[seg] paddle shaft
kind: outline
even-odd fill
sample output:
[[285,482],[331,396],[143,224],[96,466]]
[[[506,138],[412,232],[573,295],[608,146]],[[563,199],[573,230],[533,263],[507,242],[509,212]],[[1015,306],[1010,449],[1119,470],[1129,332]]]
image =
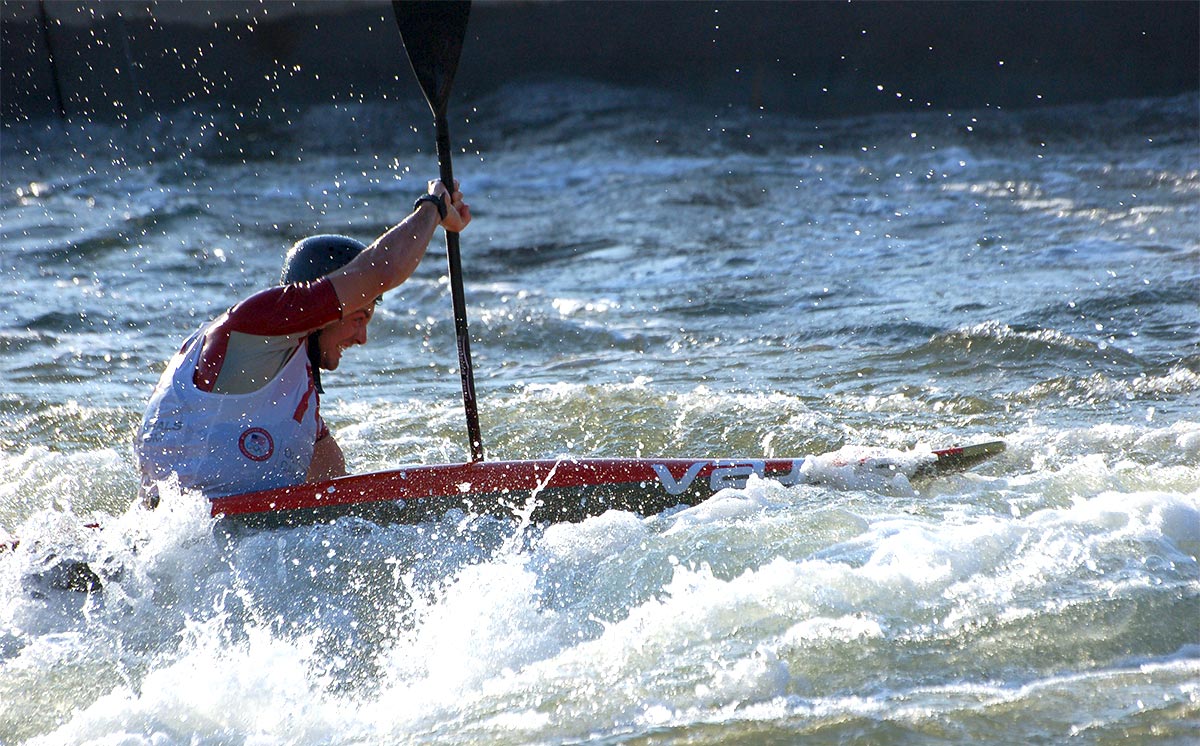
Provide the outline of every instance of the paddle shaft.
[[[437,154],[441,181],[449,191],[454,191],[450,136],[446,113],[450,91],[461,53],[470,7],[469,0],[452,2],[448,0],[393,0],[393,11],[408,58],[418,82],[434,116]],[[478,462],[484,459],[481,433],[478,418],[461,263],[458,233],[446,230],[447,256],[464,405],[472,460]]]
[[[457,232],[445,230],[448,265],[463,398],[469,442],[473,461],[482,461],[484,457],[475,390],[461,263],[459,236]],[[454,191],[454,182],[449,132],[445,113],[435,114],[436,146],[441,181],[449,190]]]

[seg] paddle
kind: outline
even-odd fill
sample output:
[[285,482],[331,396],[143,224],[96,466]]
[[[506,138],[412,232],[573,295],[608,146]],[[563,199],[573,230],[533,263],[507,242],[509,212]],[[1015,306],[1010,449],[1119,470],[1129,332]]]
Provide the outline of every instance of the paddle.
[[[454,182],[452,169],[450,140],[446,115],[448,99],[461,52],[470,6],[469,1],[445,0],[393,0],[393,9],[405,49],[415,75],[434,116],[437,152],[441,181],[452,191]],[[446,245],[463,395],[472,460],[482,461],[484,456],[476,402],[462,275],[458,233],[446,230]]]

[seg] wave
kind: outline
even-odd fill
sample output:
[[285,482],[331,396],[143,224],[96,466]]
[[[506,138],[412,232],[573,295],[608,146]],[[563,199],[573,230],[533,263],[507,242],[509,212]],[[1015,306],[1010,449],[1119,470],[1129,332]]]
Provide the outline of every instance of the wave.
[[[1102,426],[1071,432],[1032,428],[1012,434],[1002,469],[964,475],[921,493],[857,483],[848,493],[811,485],[788,488],[758,479],[694,507],[644,518],[616,511],[576,524],[526,528],[458,513],[418,526],[384,527],[355,520],[277,531],[226,531],[208,517],[204,500],[181,494],[155,512],[113,510],[97,534],[69,507],[36,511],[17,528],[24,550],[0,555],[0,584],[10,602],[0,613],[0,643],[0,665],[28,671],[28,680],[6,679],[0,690],[20,713],[39,708],[16,732],[44,741],[100,739],[135,720],[148,732],[168,732],[186,721],[188,733],[307,733],[318,744],[389,738],[454,724],[464,740],[495,735],[496,717],[553,700],[557,717],[511,720],[513,739],[573,737],[615,726],[639,730],[664,718],[684,728],[755,708],[793,712],[810,728],[830,727],[818,712],[850,713],[843,692],[856,691],[859,706],[895,714],[898,700],[926,702],[936,718],[1037,700],[1044,691],[1095,698],[1100,676],[1116,701],[1133,690],[1122,672],[1135,669],[1169,679],[1178,651],[1192,642],[1200,592],[1200,495],[1194,491],[1200,426],[1178,422],[1170,427]],[[514,393],[506,407],[584,411],[608,406],[637,420],[665,409],[682,423],[712,422],[723,409],[805,412],[803,402],[787,397],[720,393],[701,387],[676,401],[641,382],[624,386],[532,385]],[[114,473],[118,466],[74,463],[42,448],[25,454],[24,463],[64,478],[17,480],[19,493],[46,480],[45,492],[79,496],[95,492],[95,484],[71,484],[70,475]],[[94,599],[58,587],[53,568],[63,558],[94,562],[109,586]],[[578,682],[600,678],[617,684],[615,697],[597,697]],[[51,703],[32,701],[52,677],[64,678]],[[1153,468],[1139,479],[1129,460],[1140,451]],[[284,719],[270,715],[292,700],[307,704]],[[390,412],[372,406],[382,432]],[[62,697],[74,713],[54,720]],[[670,712],[651,711],[653,701],[671,701]],[[546,427],[543,413],[525,428]]]
[[1134,376],[1150,368],[1138,355],[1106,342],[1082,338],[1056,329],[1015,327],[996,321],[989,321],[967,327],[936,334],[926,342],[893,357],[915,361],[919,370],[932,372],[941,377],[961,377],[1003,374],[1004,378],[995,380],[996,390],[1011,392],[1032,384],[1029,377],[1044,379],[1050,372],[1059,371],[1065,379],[1075,379],[1092,375],[1099,371],[1110,376]]
[[1115,402],[1127,406],[1137,403],[1150,403],[1143,415],[1149,420],[1155,417],[1155,403],[1160,402],[1164,409],[1169,409],[1169,402],[1174,399],[1185,397],[1200,390],[1200,373],[1180,365],[1160,374],[1142,374],[1129,378],[1119,378],[1099,373],[1084,378],[1060,377],[1036,384],[1012,396],[1011,401],[1029,404],[1051,401],[1065,406],[1096,405]]

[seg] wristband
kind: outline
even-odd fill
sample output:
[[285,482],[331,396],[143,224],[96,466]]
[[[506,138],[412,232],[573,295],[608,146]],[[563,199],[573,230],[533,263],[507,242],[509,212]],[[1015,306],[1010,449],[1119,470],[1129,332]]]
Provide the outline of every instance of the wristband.
[[445,199],[442,195],[424,194],[417,198],[412,205],[415,212],[423,202],[430,202],[436,206],[440,220],[445,220],[447,213],[447,208]]

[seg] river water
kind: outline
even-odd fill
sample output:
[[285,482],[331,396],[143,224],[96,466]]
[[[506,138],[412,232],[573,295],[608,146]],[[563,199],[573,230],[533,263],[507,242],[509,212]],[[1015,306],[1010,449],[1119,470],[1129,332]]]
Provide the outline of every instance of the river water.
[[[533,527],[456,513],[419,526],[378,526],[353,520],[289,530],[235,531],[208,518],[201,498],[176,494],[154,513],[133,509],[132,433],[163,363],[197,325],[275,278],[284,248],[309,232],[343,232],[368,241],[401,217],[435,171],[428,113],[419,102],[327,105],[257,119],[232,110],[187,110],[115,124],[25,122],[4,127],[0,243],[0,528],[21,542],[0,556],[0,744],[245,744],[1190,743],[1200,735],[1200,135],[1197,96],[1023,111],[936,111],[825,121],[685,99],[669,92],[550,82],[510,87],[451,109],[457,169],[476,219],[461,238],[481,419],[488,456],[799,456],[867,446],[899,452],[1003,438],[1009,451],[970,472],[929,482],[786,487],[758,480],[693,508],[647,517],[615,511],[579,524]],[[444,251],[435,246],[412,280],[384,300],[370,329],[372,340],[326,377],[323,410],[356,471],[467,458]],[[102,592],[70,590],[65,567],[81,560],[106,580]]]

